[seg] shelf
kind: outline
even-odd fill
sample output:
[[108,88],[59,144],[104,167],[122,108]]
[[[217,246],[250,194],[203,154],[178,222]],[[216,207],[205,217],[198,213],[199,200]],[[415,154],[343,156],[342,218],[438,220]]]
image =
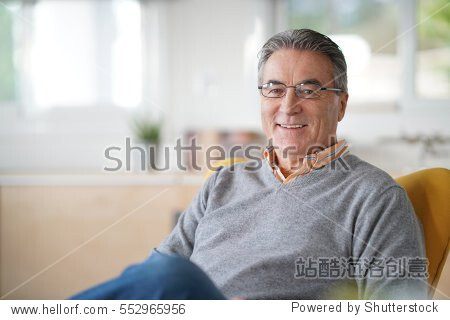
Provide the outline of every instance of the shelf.
[[203,174],[181,173],[165,173],[119,174],[116,173],[112,174],[30,174],[0,174],[0,186],[143,186],[147,185],[151,186],[160,185],[201,185],[204,180]]

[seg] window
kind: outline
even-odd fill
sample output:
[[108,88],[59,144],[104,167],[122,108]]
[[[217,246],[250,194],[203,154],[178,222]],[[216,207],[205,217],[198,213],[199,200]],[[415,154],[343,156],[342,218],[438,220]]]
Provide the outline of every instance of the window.
[[16,101],[18,93],[18,82],[17,63],[15,53],[15,34],[17,34],[19,25],[18,26],[19,21],[14,16],[19,12],[20,8],[18,1],[8,1],[6,4],[0,5],[0,84],[0,106]]
[[342,48],[348,64],[349,89],[352,103],[359,102],[363,104],[375,102],[377,106],[382,106],[382,102],[398,102],[406,108],[430,106],[443,107],[450,97],[450,35],[448,31],[450,27],[450,6],[447,0],[430,1],[426,0],[408,1],[378,0],[351,0],[347,1],[327,0],[306,0],[300,1],[288,0],[288,23],[290,28],[311,28],[328,35]]
[[[138,0],[85,1],[63,0],[40,0],[23,2],[22,9],[13,9],[13,2],[7,2],[0,10],[0,39],[2,43],[0,54],[0,70],[1,78],[0,101],[16,99],[18,85],[27,108],[38,109],[47,109],[51,107],[70,107],[115,106],[129,108],[138,106],[142,99],[142,53],[141,6]],[[14,22],[24,20],[24,33],[13,32]],[[26,45],[22,47],[13,44],[21,38]],[[15,63],[20,63],[20,74],[15,73]],[[13,60],[16,56],[20,58],[20,62]],[[20,85],[16,80],[22,78]]]
[[450,99],[450,6],[447,0],[442,0],[428,1],[420,0],[418,3],[418,19],[420,23],[418,27],[418,44],[416,76],[416,91],[419,97],[431,99]]

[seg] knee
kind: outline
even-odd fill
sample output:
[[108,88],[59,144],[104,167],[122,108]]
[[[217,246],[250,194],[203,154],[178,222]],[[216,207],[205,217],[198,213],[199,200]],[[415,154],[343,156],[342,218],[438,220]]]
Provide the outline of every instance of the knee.
[[146,297],[141,299],[226,299],[215,286],[205,273],[196,265],[187,259],[182,257],[163,254],[155,251],[145,262],[137,266],[127,269],[127,275],[130,285],[134,287],[133,291],[145,293]]

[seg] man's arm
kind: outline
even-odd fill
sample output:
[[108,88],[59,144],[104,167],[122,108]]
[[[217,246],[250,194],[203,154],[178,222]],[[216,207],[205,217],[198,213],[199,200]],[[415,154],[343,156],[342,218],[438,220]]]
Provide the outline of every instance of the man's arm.
[[420,272],[415,275],[410,271],[410,264],[419,261],[426,262],[425,248],[422,229],[405,191],[400,186],[391,186],[380,194],[371,195],[361,209],[361,213],[358,219],[353,239],[353,256],[361,261],[369,261],[363,269],[366,277],[357,281],[359,298],[364,299],[427,299],[428,285],[425,275],[420,276]]
[[196,195],[188,208],[180,215],[176,225],[172,231],[156,249],[162,253],[173,254],[177,254],[189,258],[193,251],[195,240],[195,234],[199,221],[204,215],[207,205],[209,195],[215,183],[219,169],[215,173],[208,178],[202,186],[200,190]]

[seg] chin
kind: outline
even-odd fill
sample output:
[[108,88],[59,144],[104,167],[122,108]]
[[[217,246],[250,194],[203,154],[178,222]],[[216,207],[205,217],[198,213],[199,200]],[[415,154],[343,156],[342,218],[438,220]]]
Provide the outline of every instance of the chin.
[[283,141],[278,143],[274,140],[273,143],[273,145],[279,149],[281,151],[288,149],[289,154],[291,154],[302,155],[302,156],[306,154],[307,147],[306,146],[302,144],[300,145],[296,143],[292,142]]

